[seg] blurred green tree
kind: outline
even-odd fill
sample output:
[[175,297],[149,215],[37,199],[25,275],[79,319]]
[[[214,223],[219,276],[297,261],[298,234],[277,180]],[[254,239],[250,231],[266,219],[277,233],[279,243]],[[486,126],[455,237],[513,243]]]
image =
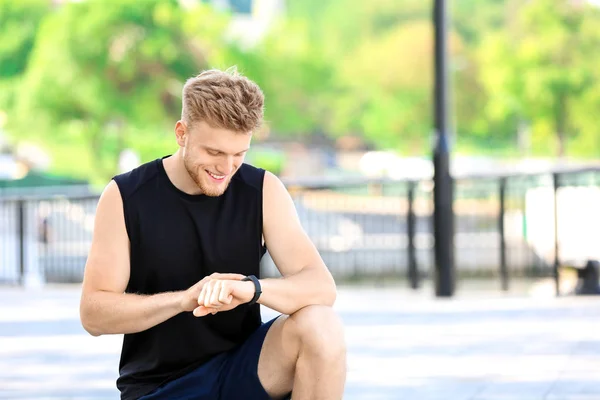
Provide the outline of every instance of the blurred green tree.
[[266,131],[272,136],[303,138],[322,132],[327,104],[325,100],[332,91],[331,80],[334,65],[323,58],[318,49],[318,44],[311,42],[308,32],[311,21],[291,18],[280,21],[276,21],[263,41],[248,49],[235,46],[229,54],[228,64],[237,65],[240,70],[259,84],[266,97],[265,114]]
[[21,78],[27,67],[29,58],[41,21],[51,10],[51,3],[46,0],[32,0],[20,2],[9,0],[0,0],[0,111],[10,108],[14,105],[15,92]]
[[187,78],[224,60],[222,53],[228,48],[223,33],[228,17],[203,4],[185,11],[177,1],[150,0],[146,1],[126,0],[108,3],[97,0],[90,0],[85,2],[68,2],[43,21],[20,92],[16,125],[12,130],[25,137],[41,142],[53,155],[54,169],[59,172],[68,172],[103,180],[117,172],[119,154],[127,147],[139,151],[143,160],[164,153],[174,146],[174,141],[168,133],[179,116],[182,85]]
[[515,133],[502,121],[492,121],[486,117],[485,108],[488,94],[479,78],[481,66],[478,59],[478,51],[482,42],[487,35],[506,29],[506,19],[510,20],[514,7],[513,3],[521,0],[457,0],[450,3],[450,24],[456,35],[460,37],[462,44],[452,55],[451,64],[453,81],[452,92],[453,127],[455,135],[455,150],[459,153],[498,156],[514,153]]
[[314,70],[315,91],[309,96],[312,113],[320,128],[333,138],[348,135],[360,136],[374,147],[400,149],[410,152],[421,150],[420,146],[428,141],[431,122],[431,111],[427,108],[431,95],[428,56],[431,52],[431,30],[427,19],[429,11],[427,5],[419,1],[409,0],[402,2],[383,0],[365,2],[356,0],[324,2],[310,0],[301,2],[290,2],[287,30],[292,23],[302,27],[302,32],[308,45],[306,53],[322,67]]
[[[303,43],[310,62],[317,65],[309,79],[290,79],[287,93],[291,96],[310,81],[315,89],[306,94],[310,111],[298,115],[306,121],[308,115],[313,124],[333,138],[348,135],[359,136],[373,147],[391,149],[412,155],[428,154],[432,128],[432,106],[433,42],[430,4],[415,0],[398,1],[378,0],[367,2],[356,0],[334,0],[326,2],[309,0],[300,2],[289,2],[288,17],[280,32],[289,32],[291,26],[301,27],[295,31],[305,39],[293,40],[294,44]],[[480,87],[472,81],[472,64],[469,70],[456,70],[456,75],[464,77],[457,92],[461,99],[473,99],[481,92]],[[459,35],[452,33],[451,50],[454,56],[467,53]],[[291,113],[286,102],[276,102],[281,108],[278,115],[286,119]],[[461,117],[476,118],[471,111],[474,107],[461,107]],[[298,63],[294,62],[283,68],[290,76]],[[281,96],[281,92],[275,91],[274,96]],[[280,40],[286,35],[276,35]],[[292,104],[293,109],[303,109]]]
[[490,120],[507,123],[513,132],[517,132],[520,126],[525,126],[530,135],[531,149],[534,154],[553,154],[561,157],[566,155],[569,147],[580,153],[600,155],[600,146],[579,146],[578,142],[598,144],[597,131],[589,122],[589,112],[596,107],[600,85],[596,49],[600,48],[600,36],[597,28],[600,24],[600,10],[586,2],[567,2],[560,0],[538,0],[525,3],[508,28],[487,37],[480,46],[480,64],[481,78],[489,97],[486,107],[486,115]]
[[[406,155],[429,155],[432,124],[433,32],[430,3],[414,0],[372,0],[288,1],[285,15],[274,22],[266,38],[251,46],[241,45],[228,34],[230,16],[201,1],[190,8],[177,0],[137,0],[68,2],[56,7],[48,0],[13,1],[0,0],[0,109],[8,112],[9,131],[15,139],[38,142],[52,154],[54,172],[103,181],[116,171],[118,157],[123,149],[132,148],[145,160],[165,154],[175,145],[171,134],[173,122],[179,117],[182,83],[205,68],[235,66],[262,86],[266,96],[266,125],[272,136],[301,138],[359,136],[374,148],[395,150]],[[511,153],[520,144],[525,155],[529,135],[533,154],[598,154],[600,147],[595,118],[600,105],[600,72],[596,50],[600,44],[600,9],[583,2],[555,0],[457,0],[451,4],[451,72],[456,150],[488,154]]]

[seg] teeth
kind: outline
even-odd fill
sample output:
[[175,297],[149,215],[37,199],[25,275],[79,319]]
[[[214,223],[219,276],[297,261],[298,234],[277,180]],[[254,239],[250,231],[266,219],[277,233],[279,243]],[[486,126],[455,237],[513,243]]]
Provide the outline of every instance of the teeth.
[[226,176],[224,175],[216,175],[208,171],[207,171],[213,178],[218,179],[222,179]]

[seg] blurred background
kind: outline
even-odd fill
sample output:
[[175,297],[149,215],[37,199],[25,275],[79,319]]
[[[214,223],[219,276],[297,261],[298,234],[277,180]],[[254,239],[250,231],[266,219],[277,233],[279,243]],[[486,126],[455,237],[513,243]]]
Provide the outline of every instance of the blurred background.
[[[256,134],[246,161],[280,175],[294,198],[303,225],[340,285],[360,283],[365,287],[426,288],[425,296],[434,297],[430,287],[435,277],[433,206],[434,90],[434,35],[431,0],[351,0],[0,0],[0,291],[81,283],[92,232],[97,196],[112,176],[176,151],[173,128],[180,115],[182,83],[205,69],[234,67],[260,85],[266,95],[266,125]],[[454,0],[448,1],[449,111],[454,223],[453,232],[453,264],[459,292],[475,281],[498,293],[542,287],[549,294],[597,294],[599,248],[600,205],[600,0]],[[267,254],[263,266],[265,276],[278,274]]]
[[[262,86],[266,96],[266,124],[256,135],[247,161],[280,175],[292,193],[306,229],[337,278],[378,278],[429,278],[434,264],[432,211],[434,72],[432,4],[422,1],[303,0],[117,1],[0,0],[0,282],[80,282],[91,237],[97,195],[112,176],[175,151],[173,127],[180,114],[183,81],[207,68],[236,68]],[[451,170],[454,178],[455,258],[457,278],[517,275],[524,277],[553,276],[556,263],[582,263],[598,254],[594,232],[598,223],[600,139],[597,118],[600,107],[600,4],[590,0],[455,0],[450,2],[448,38],[452,161]],[[266,257],[266,274],[274,270]]]

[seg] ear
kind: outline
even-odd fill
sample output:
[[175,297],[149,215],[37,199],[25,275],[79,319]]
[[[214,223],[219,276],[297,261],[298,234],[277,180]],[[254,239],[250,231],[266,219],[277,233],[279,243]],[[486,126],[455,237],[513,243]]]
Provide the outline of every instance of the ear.
[[186,125],[183,121],[179,120],[176,124],[175,129],[175,133],[177,142],[180,147],[184,147],[185,146],[187,131],[187,127]]

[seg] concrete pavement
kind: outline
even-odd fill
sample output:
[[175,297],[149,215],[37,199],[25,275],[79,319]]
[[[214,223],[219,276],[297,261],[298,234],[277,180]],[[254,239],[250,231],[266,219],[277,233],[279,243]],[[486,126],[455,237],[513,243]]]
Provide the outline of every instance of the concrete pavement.
[[[546,282],[534,291],[524,290],[506,296],[496,289],[474,290],[462,287],[454,300],[434,299],[430,287],[414,293],[396,284],[381,288],[340,286],[336,308],[344,320],[348,345],[348,379],[344,399],[484,400],[600,400],[600,298],[553,297],[549,290],[552,282]],[[0,399],[119,399],[115,384],[121,340],[121,336],[91,337],[80,326],[78,316],[79,286],[71,285],[40,289],[0,288]],[[268,319],[276,314],[265,309],[264,318]]]

